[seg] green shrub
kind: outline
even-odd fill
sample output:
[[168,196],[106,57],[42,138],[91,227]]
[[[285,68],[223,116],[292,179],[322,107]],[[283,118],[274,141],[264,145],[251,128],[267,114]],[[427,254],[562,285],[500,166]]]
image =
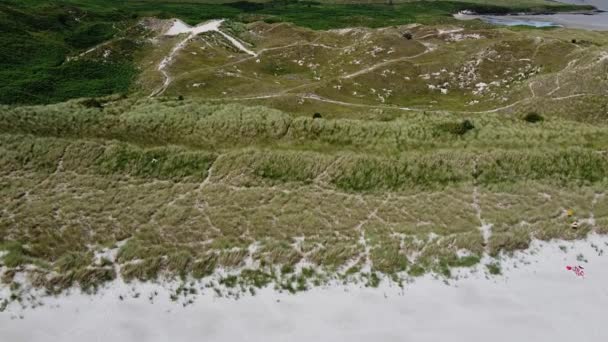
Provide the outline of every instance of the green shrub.
[[369,275],[368,279],[367,286],[371,287],[376,288],[380,285],[381,281],[380,277],[374,272],[373,272]]
[[235,275],[230,275],[220,279],[219,283],[229,288],[235,288],[238,283],[238,277]]
[[149,280],[153,280],[157,278],[162,265],[162,257],[151,257],[140,261],[126,264],[122,265],[121,274],[126,281],[136,279],[144,281]]
[[194,278],[200,279],[213,273],[216,267],[217,263],[217,256],[212,254],[205,256],[202,260],[198,260],[193,263],[192,268],[192,274]]
[[92,98],[84,100],[80,103],[86,108],[103,108],[103,106],[101,102],[96,99]]
[[408,273],[410,276],[417,277],[424,275],[426,272],[425,268],[420,265],[416,264],[414,264],[409,268]]
[[75,279],[84,291],[89,291],[92,289],[96,289],[100,285],[104,283],[112,281],[116,278],[116,273],[114,269],[110,268],[84,268],[77,271],[75,275]]
[[437,127],[440,131],[449,133],[455,135],[461,136],[465,134],[476,127],[473,124],[470,120],[467,119],[460,122],[454,122],[439,124]]
[[185,278],[190,271],[190,266],[193,258],[191,254],[187,251],[181,251],[168,255],[166,262],[166,266],[167,270],[174,274],[178,274],[181,278]]
[[290,274],[294,272],[294,266],[289,264],[286,264],[282,266],[280,272],[281,270],[281,274],[284,275]]
[[487,264],[486,266],[490,274],[495,275],[500,275],[501,273],[501,268],[499,263],[495,262],[496,263]]
[[263,288],[267,286],[273,279],[272,275],[262,271],[258,270],[243,270],[239,276],[243,284],[250,286],[253,286],[257,288]]
[[30,252],[20,243],[16,241],[8,241],[0,244],[0,251],[7,252],[0,260],[7,268],[12,268],[31,263]]
[[114,35],[115,31],[111,23],[98,22],[96,23],[86,23],[80,26],[66,36],[65,41],[75,48],[81,49],[90,47],[110,39]]
[[449,260],[449,265],[453,267],[471,267],[479,263],[480,261],[480,257],[476,255],[471,255],[469,256],[461,257],[454,260]]
[[536,123],[544,121],[544,118],[539,114],[535,112],[529,112],[531,113],[527,113],[523,118],[524,121],[531,123]]
[[59,272],[63,273],[84,268],[92,263],[92,255],[87,253],[69,252],[57,260],[55,266]]

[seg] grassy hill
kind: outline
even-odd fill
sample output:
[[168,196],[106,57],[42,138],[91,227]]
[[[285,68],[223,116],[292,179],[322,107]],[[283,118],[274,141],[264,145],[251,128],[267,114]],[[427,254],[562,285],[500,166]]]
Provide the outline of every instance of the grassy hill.
[[[316,112],[331,118],[383,118],[388,120],[418,111],[433,113],[517,112],[536,111],[542,114],[591,119],[605,118],[608,81],[604,76],[606,67],[605,48],[607,41],[604,34],[558,29],[554,30],[508,29],[491,27],[481,23],[421,25],[413,24],[374,29],[361,28],[324,31],[306,29],[289,24],[256,22],[245,26],[228,23],[222,28],[237,37],[257,53],[254,57],[234,48],[219,34],[211,32],[200,35],[176,54],[172,63],[166,69],[172,80],[163,95],[195,97],[221,102],[235,101],[272,107],[288,112],[308,116]],[[142,70],[140,84],[144,92],[150,94],[163,82],[156,67]],[[169,51],[179,38],[160,37],[152,49],[156,51]],[[164,55],[150,52],[141,64],[158,66]]]
[[[608,141],[605,124],[589,124],[556,118],[508,117],[496,114],[470,115],[465,119],[457,115],[438,116],[418,115],[393,121],[332,120],[295,117],[268,108],[205,104],[197,101],[120,99],[110,98],[95,106],[81,100],[50,106],[0,108],[0,197],[3,209],[0,221],[4,265],[16,271],[25,265],[35,265],[34,283],[56,292],[75,283],[88,290],[119,275],[126,279],[186,276],[204,277],[220,267],[239,271],[240,276],[222,280],[245,289],[273,281],[285,290],[296,291],[339,277],[376,284],[379,274],[390,275],[396,282],[430,271],[449,276],[451,268],[478,264],[483,255],[498,256],[527,246],[531,239],[579,238],[591,231],[602,233],[608,230],[608,203],[605,194],[608,164],[605,152]],[[569,227],[574,218],[583,222],[577,230]],[[565,216],[566,209],[575,209],[575,217]],[[491,225],[491,235],[483,234],[484,225]]]
[[[408,2],[392,6],[293,2],[251,3],[221,3],[71,0],[50,2],[6,1],[0,5],[0,76],[0,186],[0,281],[12,290],[11,301],[20,298],[22,274],[35,286],[54,294],[75,285],[89,291],[119,276],[126,280],[205,279],[209,286],[248,291],[274,283],[277,289],[294,292],[331,281],[358,281],[374,287],[385,277],[397,283],[431,272],[448,279],[455,268],[486,264],[489,273],[498,273],[501,258],[529,246],[531,239],[575,239],[608,231],[608,123],[607,37],[603,33],[561,29],[495,28],[479,22],[457,22],[449,15],[462,8],[504,12],[550,6],[542,2],[467,3],[459,2]],[[242,52],[219,32],[207,32],[187,41],[185,35],[169,37],[162,34],[175,16],[194,24],[210,18],[227,18],[220,28],[255,52],[256,57]],[[166,69],[172,78],[163,93],[153,92],[164,82],[158,64],[182,41],[186,42]]]
[[[244,2],[228,3],[212,3],[164,1],[121,1],[61,0],[49,2],[8,0],[0,4],[0,66],[3,83],[0,87],[0,98],[3,103],[48,103],[62,101],[70,98],[105,95],[130,91],[138,67],[133,63],[134,55],[143,42],[137,24],[138,18],[145,17],[172,18],[177,17],[193,24],[209,19],[220,18],[243,20],[289,21],[308,28],[323,29],[359,25],[375,27],[416,22],[433,22],[447,20],[449,14],[465,8],[495,12],[520,11],[537,7],[535,1],[531,7],[509,4],[502,6],[454,2],[416,2],[400,4],[393,6],[373,5],[338,5],[307,2],[281,1],[261,4]],[[118,41],[115,53],[102,59],[88,58],[70,61],[66,57],[77,55],[108,40]],[[566,10],[567,6],[552,6],[549,10]]]

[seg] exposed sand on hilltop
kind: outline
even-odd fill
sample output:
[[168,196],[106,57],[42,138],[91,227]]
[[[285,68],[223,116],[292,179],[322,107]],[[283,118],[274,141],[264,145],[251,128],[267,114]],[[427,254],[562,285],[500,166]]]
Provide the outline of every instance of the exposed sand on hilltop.
[[240,42],[226,33],[222,32],[219,28],[224,21],[225,20],[213,20],[203,23],[197,25],[192,27],[188,25],[179,19],[175,19],[173,25],[165,33],[166,36],[173,36],[186,33],[190,34],[190,38],[201,33],[212,31],[215,31],[219,33],[232,43],[236,47],[242,51],[253,56],[257,56],[256,53],[248,49]]
[[159,95],[165,91],[172,81],[172,79],[166,69],[172,62],[177,54],[197,35],[206,32],[214,31],[220,34],[232,44],[240,50],[255,57],[256,53],[246,48],[241,42],[229,35],[223,32],[219,28],[224,21],[225,20],[211,20],[197,25],[193,27],[178,19],[174,19],[172,26],[163,34],[166,36],[175,36],[188,33],[188,36],[177,44],[176,44],[168,55],[162,59],[158,66],[158,70],[163,76],[164,80],[162,86],[152,92],[151,97]]
[[[608,258],[603,251],[608,249],[608,237],[591,236],[587,241],[569,242],[535,243],[527,253],[516,253],[514,257],[503,262],[503,276],[488,278],[483,268],[447,285],[429,275],[401,288],[382,284],[378,289],[339,285],[314,289],[297,295],[279,294],[269,288],[258,292],[255,296],[247,295],[238,300],[216,297],[211,289],[205,289],[192,304],[184,307],[178,302],[172,302],[165,287],[152,284],[129,285],[116,283],[92,297],[77,294],[44,300],[44,305],[33,310],[10,306],[0,317],[0,339],[8,341],[148,341],[371,341],[483,341],[604,341],[608,333],[605,316],[608,305]],[[584,279],[566,270],[565,265],[583,265],[587,273]],[[137,299],[133,293],[142,294]]]
[[173,24],[165,33],[164,35],[169,36],[173,36],[181,34],[188,33],[194,35],[210,31],[218,31],[220,26],[225,20],[213,20],[199,24],[193,27],[178,19],[174,19]]

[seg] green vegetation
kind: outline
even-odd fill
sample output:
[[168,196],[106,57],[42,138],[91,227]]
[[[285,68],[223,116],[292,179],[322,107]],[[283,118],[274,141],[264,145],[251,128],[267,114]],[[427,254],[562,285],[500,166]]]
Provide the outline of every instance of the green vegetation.
[[[26,265],[36,265],[36,284],[53,292],[75,285],[92,292],[98,284],[116,278],[149,280],[161,277],[204,278],[220,268],[233,271],[219,283],[236,291],[250,291],[273,282],[281,289],[295,293],[337,277],[376,286],[384,274],[394,281],[431,272],[450,278],[453,267],[475,267],[484,253],[495,256],[526,248],[532,239],[578,239],[590,232],[608,232],[608,203],[603,194],[608,176],[608,159],[600,152],[607,145],[605,126],[549,117],[533,125],[515,115],[511,118],[489,113],[461,117],[417,115],[390,121],[356,120],[294,117],[272,109],[234,105],[211,105],[191,100],[105,98],[88,101],[76,100],[51,106],[0,107],[0,198],[3,209],[0,221],[2,263],[12,272]],[[559,213],[572,207],[579,217],[594,217],[595,225],[583,224],[575,231]],[[467,125],[467,119],[476,127],[462,135],[443,130],[444,125]],[[480,219],[493,224],[490,240],[484,241],[479,231]],[[364,262],[370,262],[371,273],[360,274]],[[315,268],[298,268],[300,262],[311,263]],[[117,258],[107,257],[109,248],[116,250]]]
[[28,257],[28,251],[24,248],[22,244],[17,241],[9,241],[0,245],[0,250],[5,252],[5,254],[2,258],[2,263],[7,267],[14,268],[28,263],[31,261]]
[[[162,95],[169,97],[181,95],[187,99],[202,98],[219,103],[241,103],[275,108],[294,115],[310,118],[313,113],[322,113],[322,119],[343,118],[387,122],[424,113],[430,118],[453,113],[452,124],[442,124],[437,131],[461,135],[470,130],[470,135],[475,134],[469,125],[463,126],[465,120],[477,127],[481,123],[470,115],[483,112],[508,114],[535,113],[542,117],[561,116],[567,120],[601,121],[607,110],[608,79],[596,76],[604,74],[603,50],[607,43],[606,35],[558,29],[543,31],[493,27],[474,21],[445,24],[392,26],[381,29],[351,28],[342,30],[316,31],[292,25],[257,22],[247,25],[245,30],[230,32],[231,22],[221,29],[232,33],[259,54],[255,58],[226,45],[227,41],[215,33],[201,34],[179,52],[173,64],[165,70],[170,76],[170,83]],[[147,94],[153,93],[163,81],[156,69],[149,68],[142,72],[142,90]],[[570,36],[592,39],[595,44],[583,47],[571,43]],[[176,42],[168,38],[160,40],[158,50],[169,51]],[[163,55],[145,61],[149,64],[158,64]],[[405,38],[404,33],[410,34],[412,39]]]
[[115,46],[118,51],[108,58],[81,58],[68,60],[68,56],[73,56],[89,48],[108,40],[127,28],[128,23],[126,14],[110,10],[102,12],[87,11],[76,6],[55,4],[51,3],[34,5],[31,1],[17,2],[9,1],[0,4],[0,70],[0,78],[3,82],[0,86],[0,98],[2,103],[45,103],[62,101],[67,99],[86,96],[97,96],[128,91],[136,72],[132,59],[132,55],[136,47],[132,41],[130,46],[123,44]]
[[486,265],[487,268],[489,273],[493,275],[500,275],[501,273],[501,269],[500,264],[496,263],[492,263]]
[[536,123],[541,122],[545,119],[542,116],[535,112],[529,112],[531,113],[527,113],[522,119],[530,123]]
[[[515,10],[564,10],[572,7],[537,1],[505,1],[490,6],[475,0],[468,2],[421,1],[365,5],[285,1],[253,3],[64,0],[47,3],[29,0],[4,2],[0,7],[0,75],[5,80],[0,89],[0,180],[0,261],[2,282],[19,291],[16,274],[27,269],[30,282],[53,293],[75,285],[88,292],[115,278],[149,281],[162,277],[186,282],[219,274],[208,286],[252,293],[273,283],[277,289],[294,293],[335,279],[378,287],[383,280],[398,282],[430,272],[449,279],[454,267],[477,267],[485,256],[497,258],[486,266],[490,274],[500,274],[501,255],[527,248],[533,239],[579,239],[591,232],[608,233],[608,196],[604,196],[608,180],[606,88],[604,48],[608,41],[597,33],[538,31],[489,27],[479,22],[462,23],[456,32],[450,14],[461,9],[503,13]],[[165,22],[149,18],[181,18],[193,23],[212,18],[227,18],[221,29],[251,46],[258,56],[242,55],[216,32],[204,33],[184,46],[168,69],[172,83],[160,97],[147,97],[160,83],[159,63],[181,38],[155,36]],[[584,222],[577,230],[562,213],[571,207]],[[318,30],[358,25],[387,29]],[[182,285],[173,296],[193,294],[194,287]],[[481,224],[492,224],[490,237],[480,234]],[[414,22],[438,26],[399,26]]]
[[[265,3],[236,2],[228,3],[214,2],[208,3],[185,1],[131,1],[57,0],[49,3],[31,0],[6,0],[0,6],[0,77],[3,81],[0,87],[0,102],[5,103],[52,103],[80,97],[91,97],[131,91],[138,71],[138,54],[146,47],[145,38],[146,34],[137,23],[143,17],[171,18],[177,17],[193,24],[209,19],[223,18],[246,22],[261,20],[268,22],[284,21],[315,29],[323,29],[358,26],[379,27],[417,22],[426,23],[451,22],[449,15],[463,9],[472,9],[479,12],[542,11],[569,10],[576,7],[535,2],[530,5],[507,2],[499,6],[485,4],[442,1],[404,3],[392,6],[381,5],[321,4],[316,2],[276,1]],[[87,50],[103,43],[107,49]],[[104,51],[111,51],[109,55],[104,55]]]
[[447,132],[456,135],[463,135],[467,133],[469,131],[475,128],[475,126],[469,120],[465,120],[461,122],[452,122],[440,124],[438,127],[439,130]]

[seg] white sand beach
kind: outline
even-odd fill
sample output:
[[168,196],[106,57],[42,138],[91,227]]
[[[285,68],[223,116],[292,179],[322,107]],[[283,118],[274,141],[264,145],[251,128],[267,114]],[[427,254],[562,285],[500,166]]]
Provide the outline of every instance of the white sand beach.
[[[503,261],[503,275],[490,277],[482,266],[465,278],[448,282],[428,276],[419,279],[403,288],[383,282],[379,288],[337,285],[314,289],[294,295],[277,292],[269,287],[252,296],[248,294],[239,299],[218,297],[210,290],[202,291],[191,305],[183,306],[180,301],[171,302],[166,285],[150,284],[129,285],[117,282],[93,296],[74,294],[42,299],[45,305],[32,309],[11,305],[0,316],[0,340],[13,342],[58,341],[149,341],[384,341],[510,341],[606,341],[608,330],[605,319],[608,308],[608,256],[603,252],[608,250],[608,237],[592,236],[585,241],[569,242],[534,243],[530,250]],[[565,269],[566,265],[582,265],[587,274],[582,278]]]

